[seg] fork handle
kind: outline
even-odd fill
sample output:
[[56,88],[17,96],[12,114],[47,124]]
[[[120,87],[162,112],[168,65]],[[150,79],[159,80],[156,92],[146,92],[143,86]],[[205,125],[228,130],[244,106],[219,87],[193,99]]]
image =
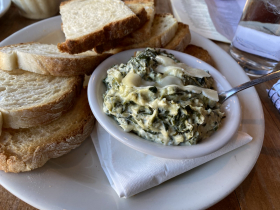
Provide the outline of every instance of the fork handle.
[[225,100],[238,92],[248,88],[264,82],[280,77],[280,70],[276,71],[267,75],[260,77],[256,79],[252,80],[240,85],[233,88],[227,91],[226,91],[222,93],[227,95],[225,96],[227,96]]

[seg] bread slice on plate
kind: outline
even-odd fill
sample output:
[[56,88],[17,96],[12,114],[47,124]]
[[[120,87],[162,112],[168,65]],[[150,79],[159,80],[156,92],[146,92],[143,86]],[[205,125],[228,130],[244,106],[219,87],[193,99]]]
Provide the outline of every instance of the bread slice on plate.
[[56,45],[37,43],[26,43],[18,44],[2,47],[0,49],[0,70],[8,70],[21,69],[39,74],[59,76],[70,76],[83,75],[85,74],[90,75],[99,64],[108,57],[112,55],[107,53],[102,54],[98,54],[93,51],[89,51],[75,55],[71,55],[67,53],[62,53],[58,50]]
[[13,172],[15,173],[33,170],[44,165],[49,159],[59,157],[69,152],[79,146],[93,130],[95,120],[88,104],[86,90],[83,90],[81,96],[77,99],[73,108],[58,119],[49,124],[46,125],[23,129],[3,129],[0,138],[0,170],[4,170],[6,172]]
[[120,0],[70,0],[61,3],[60,10],[63,26],[63,31],[66,37],[66,41],[57,45],[61,52],[65,52],[73,54],[84,52],[92,49],[96,46],[113,39],[121,38],[135,30],[139,27],[140,21],[138,17]]
[[178,27],[178,23],[176,19],[170,14],[156,14],[154,18],[153,24],[152,26],[151,37],[147,40],[143,42],[136,44],[120,47],[110,50],[109,52],[113,54],[126,50],[130,49],[139,48],[144,48],[148,47],[157,48],[161,48],[168,44],[174,36],[176,32]]
[[[150,0],[124,0],[125,5],[128,6],[129,9],[139,18],[140,22],[138,27],[140,28],[142,26],[147,22],[149,18],[146,10],[143,4],[139,3],[139,2],[148,1],[152,1]],[[63,32],[63,23],[61,28]],[[107,43],[106,41],[105,45]],[[117,40],[119,40],[118,38]]]
[[170,49],[183,52],[186,47],[187,47],[191,40],[191,35],[189,30],[189,26],[180,22],[178,24],[178,28],[176,33],[172,40],[163,48]]
[[201,47],[194,45],[189,45],[184,49],[184,53],[189,54],[213,66],[215,66],[214,62],[212,58],[208,52],[208,51],[204,49]]
[[124,37],[120,39],[115,39],[111,41],[106,42],[105,44],[99,45],[94,48],[95,52],[100,53],[102,53],[111,49],[125,46],[140,43],[150,38],[151,32],[151,28],[154,18],[155,12],[154,5],[154,1],[152,0],[127,0],[125,1],[124,1],[126,5],[132,9],[135,12],[132,8],[137,7],[144,6],[148,16],[148,20],[143,26]]
[[49,123],[59,118],[64,113],[70,110],[76,98],[80,93],[83,83],[83,76],[67,77],[58,77],[36,74],[22,70],[6,71],[0,70],[0,111],[2,114],[4,128],[12,128],[16,129],[21,128],[26,128]]
[[140,4],[137,2],[142,0],[129,1],[131,0],[125,0],[123,1],[128,8],[130,8],[133,13],[135,13],[138,18],[139,18],[140,22],[138,26],[138,28],[142,27],[148,20],[148,16],[147,12],[142,4]]
[[126,0],[128,1],[124,1],[128,6],[134,4],[138,4],[143,5],[147,13],[148,19],[148,20],[143,26],[135,31],[134,31],[122,39],[122,44],[125,45],[133,44],[142,42],[146,40],[150,37],[152,24],[154,19],[155,11],[154,4],[154,0]]

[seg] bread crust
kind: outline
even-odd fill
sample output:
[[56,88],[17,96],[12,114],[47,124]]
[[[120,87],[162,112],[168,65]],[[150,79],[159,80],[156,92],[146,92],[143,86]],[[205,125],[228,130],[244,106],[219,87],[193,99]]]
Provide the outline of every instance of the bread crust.
[[[34,55],[34,56],[38,61],[38,65],[36,69],[38,69],[38,72],[34,72],[37,73],[46,75],[61,76],[75,76],[87,74],[85,75],[91,75],[97,66],[103,61],[107,58],[111,56],[113,54],[106,53],[95,56],[91,56],[80,58],[68,58],[54,57],[50,57],[38,55]],[[1,64],[0,67],[1,69]]]
[[3,128],[12,128],[16,129],[33,127],[34,126],[47,124],[59,118],[63,114],[71,109],[73,105],[73,101],[75,101],[75,98],[79,95],[82,88],[83,82],[83,76],[77,76],[72,78],[68,81],[69,85],[69,89],[64,94],[57,98],[53,101],[49,101],[48,103],[42,104],[28,108],[16,109],[11,110],[2,108],[0,106],[0,110],[2,114],[3,120]]
[[179,22],[178,23],[178,28],[176,33],[174,37],[164,48],[168,49],[175,50],[183,52],[186,47],[187,47],[191,40],[191,36],[189,28],[189,26],[183,23]]
[[[85,90],[81,97],[83,97],[81,104],[81,101],[75,104],[80,108],[75,107],[70,112],[76,111],[81,112],[77,118],[73,115],[73,122],[78,121],[71,124],[69,130],[66,125],[64,130],[50,134],[46,134],[47,136],[35,138],[33,142],[27,147],[22,146],[16,141],[13,140],[14,136],[19,135],[24,135],[25,133],[32,132],[31,129],[35,130],[34,133],[41,129],[44,133],[44,126],[27,129],[21,129],[17,130],[11,129],[4,129],[3,133],[0,137],[0,170],[4,170],[6,172],[10,172],[17,173],[32,170],[42,166],[50,159],[59,157],[69,152],[77,147],[89,136],[93,129],[95,120],[93,115],[87,102],[86,93]],[[63,119],[63,115],[57,123],[56,121],[46,126],[60,126]],[[16,149],[12,149],[7,145],[13,144]]]
[[145,23],[148,19],[147,13],[144,7],[137,13],[135,13],[137,17],[138,17],[140,22],[139,23],[138,28],[139,28],[145,24]]
[[189,54],[213,66],[215,66],[215,64],[213,60],[207,50],[206,50],[201,47],[194,45],[189,45],[184,49],[184,53]]
[[[177,30],[178,26],[177,21],[176,23],[173,27],[168,29],[168,30],[163,33],[156,35],[158,36],[153,36],[149,39],[144,42],[143,42],[136,44],[122,47],[116,48],[109,52],[114,54],[125,50],[137,48],[144,48],[148,47],[157,48],[163,48],[174,36]],[[165,14],[157,14],[155,15],[155,19],[165,18],[166,17],[170,16],[173,18],[172,14],[168,13],[163,13]]]
[[[86,35],[82,36],[77,39],[68,39],[64,42],[57,45],[58,49],[62,52],[66,52],[70,54],[75,54],[87,51],[92,49],[96,46],[104,43],[107,41],[115,39],[121,38],[135,30],[139,27],[140,22],[139,18],[135,15],[126,18],[122,20],[112,22],[105,26],[101,30],[90,33]],[[62,3],[60,7],[70,2],[75,0],[70,0],[72,1],[62,2]]]
[[[108,53],[100,54],[94,54],[94,51],[91,55],[76,57],[63,57],[52,55],[42,55],[36,54],[36,50],[34,53],[28,52],[20,52],[22,51],[16,49],[17,47],[24,46],[32,47],[35,43],[37,45],[41,43],[30,42],[28,43],[21,43],[13,45],[6,46],[0,48],[0,69],[5,70],[11,70],[15,69],[20,68],[24,70],[36,73],[45,75],[62,76],[67,76],[90,75],[99,64],[107,58],[113,55]],[[5,49],[13,49],[14,47],[14,51],[19,51],[16,55],[16,60],[12,62],[12,61],[8,62],[7,60],[12,60],[9,57],[9,53],[6,52]],[[32,68],[25,67],[25,63],[19,63],[19,55],[24,62],[33,60]],[[10,64],[14,62],[16,64]]]
[[[149,39],[151,33],[150,32],[151,27],[154,17],[155,13],[154,12],[154,1],[150,0],[127,0],[123,1],[128,5],[131,4],[137,4],[142,5],[146,7],[150,7],[147,10],[153,10],[151,11],[153,12],[149,11],[148,17],[146,21],[144,24],[140,24],[141,26],[140,28],[136,30],[122,38],[113,40],[97,46],[94,48],[95,52],[100,53],[100,54],[111,49],[121,47],[125,47],[125,46],[139,43],[143,42],[148,39]],[[148,13],[147,12],[145,9],[146,13]]]

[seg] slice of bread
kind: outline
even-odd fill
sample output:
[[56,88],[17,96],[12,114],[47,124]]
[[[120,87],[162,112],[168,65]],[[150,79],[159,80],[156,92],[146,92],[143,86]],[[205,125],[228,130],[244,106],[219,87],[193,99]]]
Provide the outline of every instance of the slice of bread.
[[153,0],[128,0],[124,1],[126,5],[132,9],[132,11],[135,11],[131,8],[139,6],[144,6],[146,11],[148,15],[148,20],[142,27],[135,31],[120,39],[115,39],[111,41],[106,42],[105,44],[99,45],[94,48],[95,52],[100,53],[102,53],[111,49],[125,46],[143,42],[148,39],[150,38],[151,32],[151,28],[154,18],[155,13],[154,2]]
[[67,53],[62,53],[58,50],[56,45],[43,44],[39,43],[24,43],[2,47],[0,49],[0,70],[8,70],[21,69],[39,74],[59,76],[70,76],[83,75],[85,74],[90,75],[99,64],[104,60],[112,54],[98,54],[92,51],[89,51],[75,55],[71,55]]
[[165,46],[174,36],[176,32],[178,27],[178,23],[176,19],[170,14],[156,14],[154,18],[154,19],[152,27],[151,35],[150,39],[149,39],[144,42],[143,42],[136,44],[121,47],[108,51],[113,54],[114,54],[125,50],[137,48],[144,48],[148,47],[157,48],[161,48]]
[[189,30],[189,26],[180,22],[178,24],[178,28],[176,33],[172,40],[163,48],[170,49],[183,52],[186,47],[187,47],[191,40],[191,35]]
[[104,43],[110,40],[121,38],[135,30],[139,27],[140,21],[138,17],[120,0],[70,0],[61,3],[60,10],[63,26],[63,31],[66,37],[66,41],[57,45],[61,52],[65,52],[73,54],[84,52],[92,49],[96,46]]
[[16,129],[21,128],[27,128],[43,124],[46,124],[59,118],[64,113],[71,109],[73,102],[80,93],[83,83],[83,76],[67,77],[58,77],[36,74],[22,70],[6,71],[0,70],[0,112],[2,113],[3,121],[3,128],[12,128]]
[[140,22],[138,26],[138,28],[142,27],[148,20],[148,16],[147,12],[144,7],[144,6],[134,1],[124,0],[125,5],[129,7],[127,8],[130,8],[133,13],[135,13],[138,18],[139,18]]
[[142,27],[135,31],[131,33],[122,39],[122,45],[128,45],[142,42],[146,40],[150,37],[151,33],[151,29],[154,18],[155,12],[154,4],[154,0],[129,0],[125,1],[127,5],[135,4],[139,4],[143,5],[147,13],[148,19],[148,20]]
[[69,152],[79,146],[93,130],[95,120],[88,104],[86,90],[83,90],[81,96],[77,99],[73,108],[58,119],[49,124],[46,125],[23,129],[3,129],[0,138],[0,170],[4,170],[6,172],[13,172],[15,173],[33,170],[44,165],[49,159],[59,157]]
[[206,50],[201,47],[194,45],[189,45],[184,49],[184,53],[189,54],[213,66],[215,66],[214,62],[207,50]]
[[[135,12],[135,14],[139,19],[140,20],[139,27],[143,26],[148,20],[149,18],[146,10],[143,5],[137,2],[138,1],[149,1],[147,0],[124,0],[124,2],[129,8],[134,14]],[[61,26],[62,32],[63,30],[63,23]]]

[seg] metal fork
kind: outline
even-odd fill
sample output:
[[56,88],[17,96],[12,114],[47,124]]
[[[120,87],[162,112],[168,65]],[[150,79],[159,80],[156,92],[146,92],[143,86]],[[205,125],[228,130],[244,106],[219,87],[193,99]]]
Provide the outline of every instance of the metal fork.
[[241,91],[248,88],[256,85],[273,79],[278,78],[280,77],[280,70],[277,71],[264,76],[258,78],[245,83],[235,87],[227,91],[222,92],[218,94],[219,98],[219,103],[221,103],[221,104],[227,100],[229,98],[240,91]]

